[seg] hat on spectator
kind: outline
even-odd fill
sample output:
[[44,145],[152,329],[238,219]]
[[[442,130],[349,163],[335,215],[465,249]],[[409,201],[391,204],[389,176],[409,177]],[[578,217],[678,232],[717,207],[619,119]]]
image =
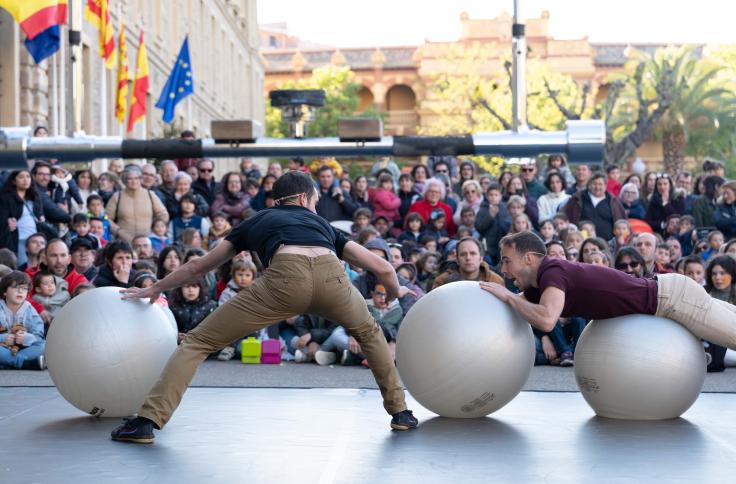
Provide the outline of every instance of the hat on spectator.
[[376,238],[369,241],[365,244],[365,248],[369,250],[374,249],[381,250],[385,255],[385,259],[389,261],[391,260],[390,251],[388,244],[384,239],[380,238]]
[[71,244],[70,249],[70,253],[73,253],[80,248],[86,248],[90,250],[96,250],[96,244],[89,238],[85,236],[81,236],[74,239]]
[[380,284],[376,284],[374,288],[374,292],[377,293],[384,294],[384,296],[387,292],[384,286]]
[[449,241],[448,241],[444,249],[444,257],[447,258],[452,251],[457,247],[459,241],[454,239]]
[[435,209],[431,212],[430,217],[430,221],[434,221],[440,218],[445,218],[446,216],[444,210],[440,209]]

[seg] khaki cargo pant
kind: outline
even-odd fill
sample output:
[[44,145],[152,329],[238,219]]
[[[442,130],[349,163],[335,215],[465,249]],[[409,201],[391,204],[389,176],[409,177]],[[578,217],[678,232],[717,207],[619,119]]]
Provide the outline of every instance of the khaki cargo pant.
[[179,404],[199,365],[209,354],[259,329],[298,314],[315,314],[342,325],[359,343],[363,353],[367,358],[384,400],[384,407],[390,415],[406,409],[405,398],[384,334],[368,311],[365,300],[351,284],[340,260],[331,254],[311,258],[303,255],[291,254],[277,254],[263,276],[212,313],[186,336],[168,362],[158,381],[150,392],[139,413],[157,424],[160,429],[166,424]]
[[682,325],[699,338],[722,346],[736,350],[736,306],[711,297],[698,283],[686,276],[677,274],[665,274],[657,276],[658,284],[658,303],[656,315],[674,320]]

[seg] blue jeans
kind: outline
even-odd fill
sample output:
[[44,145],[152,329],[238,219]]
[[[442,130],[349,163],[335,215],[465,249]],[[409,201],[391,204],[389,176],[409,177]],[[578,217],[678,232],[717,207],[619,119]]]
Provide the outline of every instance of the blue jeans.
[[320,346],[320,350],[324,351],[341,353],[348,348],[349,337],[344,328],[339,325],[331,334]]
[[575,352],[577,342],[579,338],[586,326],[588,322],[586,319],[578,317],[572,317],[568,319],[568,323],[564,326],[563,331],[566,340],[570,342],[572,352]]
[[6,347],[0,347],[0,368],[22,369],[26,362],[33,362],[40,356],[44,354],[45,348],[45,342],[40,342],[27,347],[23,347],[18,351],[16,355],[13,355],[10,349]]

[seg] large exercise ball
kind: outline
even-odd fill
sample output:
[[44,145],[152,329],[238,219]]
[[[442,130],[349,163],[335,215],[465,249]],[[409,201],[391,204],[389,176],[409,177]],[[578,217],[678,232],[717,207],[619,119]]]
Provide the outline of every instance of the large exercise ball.
[[177,345],[177,331],[160,307],[145,300],[121,300],[120,288],[106,287],[85,292],[72,299],[59,311],[49,329],[46,345],[46,359],[50,375],[60,394],[70,403],[81,410],[94,416],[117,417],[132,415],[137,412]]
[[702,343],[685,328],[669,319],[647,315],[629,315],[621,317],[591,322],[582,333],[577,344],[575,356],[575,375],[578,386],[585,400],[599,416],[618,419],[653,420],[676,418],[685,412],[697,399],[705,380],[706,370],[706,359]]
[[501,408],[518,394],[529,377],[535,359],[535,343],[530,325],[508,306],[480,288],[477,282],[464,281],[444,285],[432,291],[415,303],[402,322],[397,339],[396,357],[399,374],[409,393],[424,407],[444,417],[463,418],[483,417]]

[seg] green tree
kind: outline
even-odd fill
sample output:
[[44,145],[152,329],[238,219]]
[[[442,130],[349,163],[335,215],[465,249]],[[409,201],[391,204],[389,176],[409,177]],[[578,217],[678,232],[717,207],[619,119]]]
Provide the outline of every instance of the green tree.
[[[316,119],[308,126],[308,137],[332,137],[337,136],[337,118],[354,116],[359,104],[359,98],[358,93],[360,86],[354,82],[355,74],[349,67],[339,67],[330,65],[314,69],[311,77],[284,83],[279,89],[323,89],[326,93],[325,105],[318,109]],[[288,127],[282,122],[280,109],[270,107],[270,102],[267,98],[265,119],[267,136],[274,137],[288,137]],[[375,109],[366,111],[365,116],[375,116],[379,113]]]
[[[511,129],[512,92],[511,87],[511,62],[507,59],[498,59],[494,53],[495,46],[477,42],[469,45],[453,45],[446,47],[439,60],[445,65],[429,84],[422,107],[432,113],[430,121],[420,129],[420,134],[443,135],[471,134]],[[552,71],[544,60],[529,59],[527,63],[527,112],[528,124],[531,129],[548,130],[564,129],[565,122],[569,116],[588,117],[593,113],[592,100],[594,95],[588,84],[578,84],[570,76]],[[497,175],[503,167],[504,159],[500,157],[473,157],[480,167],[490,173]]]

